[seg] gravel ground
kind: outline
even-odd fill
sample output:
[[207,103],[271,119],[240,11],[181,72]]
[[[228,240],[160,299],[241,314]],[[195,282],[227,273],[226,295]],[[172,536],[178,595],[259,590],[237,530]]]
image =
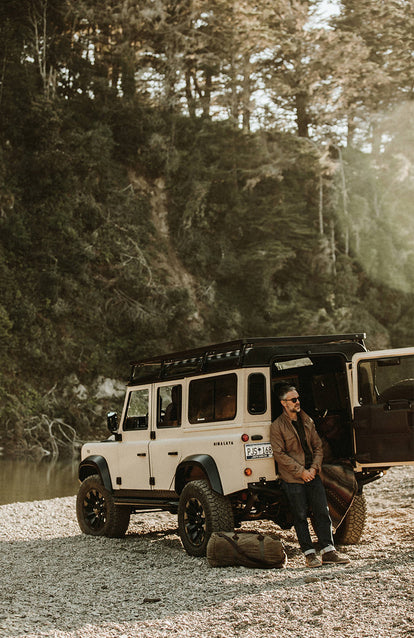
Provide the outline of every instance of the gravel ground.
[[323,567],[317,570],[306,570],[293,531],[282,531],[268,522],[245,523],[243,529],[257,529],[280,536],[288,555],[288,567],[280,571],[240,568],[210,568],[206,560],[188,556],[182,548],[177,532],[176,517],[166,513],[133,515],[126,539],[93,538],[81,535],[76,521],[74,497],[0,506],[0,637],[111,638],[159,638],[169,636],[192,638],[272,637],[295,638],[331,637],[350,638],[389,638],[414,636],[414,467],[391,469],[384,479],[365,487],[369,513],[362,543],[345,548],[352,561],[349,566]]

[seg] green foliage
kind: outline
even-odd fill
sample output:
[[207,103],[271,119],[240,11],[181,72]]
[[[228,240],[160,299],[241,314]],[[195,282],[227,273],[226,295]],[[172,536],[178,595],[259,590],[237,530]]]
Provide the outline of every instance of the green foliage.
[[[405,28],[395,2],[397,41],[385,29],[378,56],[370,48],[374,34],[368,19],[355,35],[348,29],[355,7],[367,18],[376,3],[342,2],[343,20],[336,21],[335,32],[307,29],[308,3],[261,2],[245,11],[224,3],[181,3],[165,9],[161,3],[127,2],[119,12],[116,3],[8,0],[0,6],[0,345],[2,355],[0,436],[9,448],[30,453],[30,432],[36,434],[35,449],[54,452],[46,433],[75,430],[86,438],[102,421],[103,408],[90,392],[85,400],[68,391],[71,374],[89,390],[99,375],[125,379],[130,359],[242,336],[368,331],[371,347],[409,345],[413,336],[414,282],[413,213],[413,100],[395,109],[390,85],[398,81],[400,94],[409,97],[410,59],[404,53],[401,71],[395,76],[397,62],[404,51]],[[278,115],[269,112],[267,127],[261,127],[253,93],[259,85],[268,91],[269,103],[278,104]],[[337,117],[348,123],[348,149],[338,143]],[[338,54],[338,42],[360,63]]]
[[6,349],[9,340],[11,336],[11,332],[13,325],[5,308],[0,304],[0,350],[3,351]]

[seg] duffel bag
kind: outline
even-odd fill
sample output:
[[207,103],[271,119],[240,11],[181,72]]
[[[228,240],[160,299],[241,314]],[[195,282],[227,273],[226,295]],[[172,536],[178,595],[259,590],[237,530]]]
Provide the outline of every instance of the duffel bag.
[[281,541],[275,539],[268,535],[264,535],[259,533],[245,532],[240,533],[230,532],[213,532],[207,545],[207,560],[212,567],[227,566],[243,566],[253,568],[281,568],[285,567],[287,560],[287,556]]

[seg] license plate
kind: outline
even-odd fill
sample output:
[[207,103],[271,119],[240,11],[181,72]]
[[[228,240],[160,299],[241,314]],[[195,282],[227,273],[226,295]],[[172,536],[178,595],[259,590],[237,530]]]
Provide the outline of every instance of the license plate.
[[245,456],[246,460],[257,459],[269,458],[273,457],[273,452],[270,443],[255,443],[253,444],[245,444]]

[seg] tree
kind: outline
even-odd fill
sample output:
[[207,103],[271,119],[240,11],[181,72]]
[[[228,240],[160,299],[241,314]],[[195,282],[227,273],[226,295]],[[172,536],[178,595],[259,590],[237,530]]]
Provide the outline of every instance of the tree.
[[315,107],[316,97],[323,87],[328,78],[325,43],[327,35],[324,29],[310,25],[311,8],[312,4],[310,0],[286,0],[276,4],[266,25],[266,40],[268,45],[264,51],[261,66],[265,87],[276,109],[274,115],[276,122],[281,116],[289,123],[294,116],[297,132],[300,137],[310,137],[310,127],[315,128],[319,121],[320,114]]
[[[412,3],[406,0],[360,0],[342,0],[340,4],[341,11],[338,17],[333,20],[333,25],[339,45],[347,42],[353,46],[348,55],[342,55],[344,62],[336,65],[333,85],[341,86],[340,95],[341,110],[348,118],[348,142],[353,143],[356,133],[360,132],[360,144],[370,136],[373,146],[378,148],[381,142],[378,132],[377,122],[382,113],[393,107],[402,100],[412,98],[414,87],[412,80],[414,69],[414,62],[410,53],[413,49],[414,13]],[[338,49],[343,53],[343,48]]]

